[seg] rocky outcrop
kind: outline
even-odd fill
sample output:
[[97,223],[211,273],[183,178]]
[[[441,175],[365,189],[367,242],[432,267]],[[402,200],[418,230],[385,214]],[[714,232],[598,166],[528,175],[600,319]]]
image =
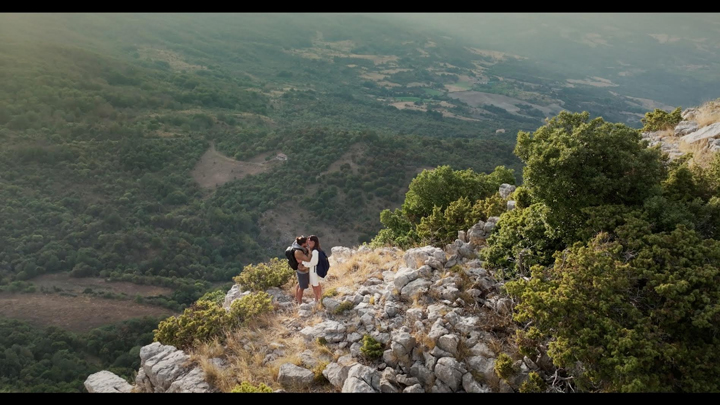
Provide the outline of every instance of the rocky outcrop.
[[[498,354],[491,349],[491,334],[484,331],[490,320],[511,315],[513,301],[501,292],[502,287],[477,257],[485,239],[491,234],[499,218],[492,217],[459,234],[458,239],[443,249],[429,245],[401,252],[397,249],[360,247],[356,250],[342,247],[331,248],[337,264],[356,256],[360,264],[367,258],[386,257],[391,264],[377,263],[362,282],[335,288],[332,295],[323,298],[321,309],[308,302],[290,308],[297,316],[283,316],[281,321],[287,329],[287,335],[302,338],[294,341],[293,346],[259,337],[243,343],[262,356],[262,365],[279,370],[274,383],[282,387],[281,392],[306,391],[324,377],[327,384],[338,392],[383,393],[480,393],[518,390],[516,382],[523,382],[531,368],[522,369],[510,384],[498,383],[493,369]],[[133,392],[215,392],[205,379],[203,369],[191,363],[188,355],[172,346],[155,343],[141,348],[141,365]],[[107,374],[101,374],[109,383],[99,384],[100,378],[94,374],[86,383],[94,387],[114,386],[127,392],[129,388]],[[276,309],[284,310],[280,304],[292,300],[286,291],[272,287],[267,292],[272,296]],[[366,335],[379,343],[378,358],[368,358],[363,348]],[[225,307],[248,292],[236,285],[225,295]],[[324,346],[322,351],[308,349]],[[217,358],[219,368],[223,361]]]
[[131,392],[133,387],[127,381],[111,372],[103,370],[89,376],[84,383],[86,390],[90,393],[127,393]]
[[500,196],[504,199],[508,199],[511,194],[516,190],[516,186],[504,183],[505,184],[501,184],[499,188],[499,192]]
[[720,136],[720,122],[703,127],[685,135],[679,138],[684,142],[689,144],[708,139],[715,138]]

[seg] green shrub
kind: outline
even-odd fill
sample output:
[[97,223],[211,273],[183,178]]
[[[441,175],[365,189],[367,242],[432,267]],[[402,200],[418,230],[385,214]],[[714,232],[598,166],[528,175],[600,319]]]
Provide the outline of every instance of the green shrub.
[[241,274],[233,278],[236,283],[241,285],[245,288],[252,291],[264,291],[271,287],[280,287],[289,281],[294,275],[294,271],[288,266],[287,261],[274,258],[267,263],[262,263],[255,265],[249,265],[245,266]]
[[354,307],[354,303],[350,301],[344,301],[338,305],[334,312],[336,314],[340,314],[353,308]]
[[669,113],[663,110],[656,109],[652,112],[645,113],[645,117],[640,120],[644,125],[642,129],[643,132],[651,132],[674,128],[678,123],[682,121],[681,108],[679,107]]
[[273,310],[272,297],[265,292],[255,292],[244,296],[232,303],[229,314],[232,321],[233,325],[246,323],[249,320],[263,313],[269,312]]
[[362,345],[360,349],[362,354],[366,357],[370,359],[377,359],[382,357],[384,351],[383,346],[380,342],[377,341],[369,335],[365,334],[362,340]]
[[223,305],[226,294],[226,293],[221,290],[215,290],[217,291],[208,292],[198,299],[199,300],[212,302],[218,305],[222,306],[222,303]]
[[192,346],[197,342],[201,342],[208,341],[216,337],[222,337],[224,330],[230,323],[230,315],[220,306],[212,302],[206,301],[198,301],[183,311],[183,315],[169,317],[160,323],[154,333],[154,341],[167,345],[172,345],[181,349],[186,349]]
[[514,363],[510,356],[504,353],[500,353],[497,358],[494,367],[495,374],[500,378],[507,381],[508,379],[517,374],[518,370],[516,370],[513,364]]
[[717,304],[720,300],[720,241],[701,238],[698,233],[679,225],[673,232],[650,233],[650,224],[641,219],[629,218],[626,224],[620,226],[612,233],[601,233],[587,244],[578,243],[569,250],[556,253],[554,267],[534,266],[529,281],[519,280],[506,283],[507,292],[519,299],[514,320],[521,322],[532,321],[539,337],[549,340],[548,354],[556,365],[572,371],[579,389],[604,392],[717,392],[720,388],[717,376],[720,372],[720,308]]
[[272,393],[273,389],[263,383],[260,383],[256,386],[253,385],[245,381],[240,384],[235,386],[231,391],[231,393]]
[[530,372],[527,380],[522,383],[519,389],[520,393],[540,393],[545,392],[547,385],[545,381],[535,372]]

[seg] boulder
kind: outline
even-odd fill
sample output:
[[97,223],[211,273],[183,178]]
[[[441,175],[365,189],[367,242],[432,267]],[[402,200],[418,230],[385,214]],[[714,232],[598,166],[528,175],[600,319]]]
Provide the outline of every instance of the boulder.
[[311,384],[315,377],[313,372],[309,370],[291,363],[286,363],[281,365],[278,374],[278,381],[284,388],[294,388],[305,387]]
[[516,186],[505,183],[501,184],[499,188],[499,192],[500,196],[504,199],[506,199],[516,190]]
[[720,122],[718,122],[707,126],[679,138],[684,142],[688,144],[694,143],[704,139],[708,139],[713,138],[720,136]]
[[109,371],[103,370],[89,376],[84,383],[86,390],[90,393],[130,393],[132,389],[132,385],[122,378]]

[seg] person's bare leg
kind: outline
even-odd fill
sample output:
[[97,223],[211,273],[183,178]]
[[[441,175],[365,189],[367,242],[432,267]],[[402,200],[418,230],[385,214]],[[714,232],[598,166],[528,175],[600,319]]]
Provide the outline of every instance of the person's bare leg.
[[320,299],[322,295],[322,288],[319,284],[318,286],[313,286],[313,291],[315,298],[315,303],[318,304],[320,303]]
[[300,288],[299,284],[297,290],[296,299],[298,304],[302,304],[302,301],[304,289]]

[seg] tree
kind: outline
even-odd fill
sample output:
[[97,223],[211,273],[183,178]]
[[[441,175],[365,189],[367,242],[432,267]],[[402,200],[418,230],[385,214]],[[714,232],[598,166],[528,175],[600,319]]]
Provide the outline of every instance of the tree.
[[506,283],[508,292],[518,298],[515,320],[519,322],[533,321],[527,333],[520,334],[534,342],[550,339],[547,352],[557,366],[570,370],[575,377],[579,388],[589,391],[612,392],[716,392],[720,387],[717,376],[720,371],[720,256],[720,242],[702,238],[694,231],[681,226],[671,232],[654,234],[649,232],[650,224],[635,217],[612,233],[600,233],[587,244],[579,243],[565,251],[556,253],[554,266],[534,265],[530,281],[521,279]]
[[583,208],[609,204],[640,205],[649,197],[660,193],[659,182],[666,174],[660,150],[656,148],[647,148],[638,131],[621,124],[607,123],[600,118],[589,120],[588,112],[574,113],[563,111],[533,133],[519,131],[515,152],[526,165],[523,171],[524,186],[533,197],[551,208],[549,220],[566,231],[565,242],[570,243],[575,242],[577,225],[583,223],[581,212]]

